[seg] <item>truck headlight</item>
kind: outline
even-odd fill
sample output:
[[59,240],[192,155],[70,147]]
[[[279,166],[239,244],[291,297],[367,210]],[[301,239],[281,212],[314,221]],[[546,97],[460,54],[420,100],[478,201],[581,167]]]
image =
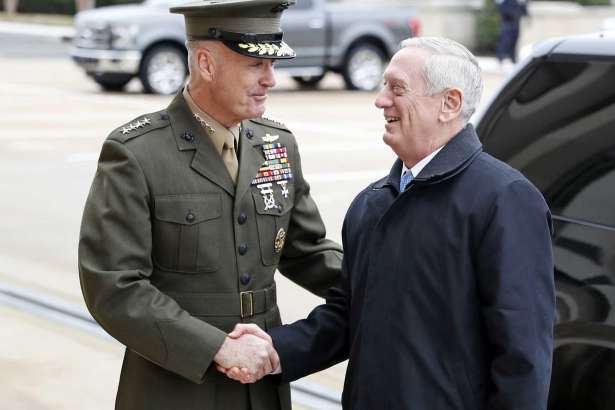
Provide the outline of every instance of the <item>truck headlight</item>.
[[139,31],[139,25],[131,24],[129,25],[115,25],[111,26],[112,46],[114,48],[124,49],[133,48],[136,46],[136,42]]

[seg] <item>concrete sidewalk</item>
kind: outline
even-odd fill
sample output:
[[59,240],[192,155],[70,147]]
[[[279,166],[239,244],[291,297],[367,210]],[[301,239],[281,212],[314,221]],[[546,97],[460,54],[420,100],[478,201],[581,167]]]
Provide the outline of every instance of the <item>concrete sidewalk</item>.
[[73,37],[75,32],[73,27],[69,26],[39,24],[15,22],[0,21],[0,33],[13,34],[18,34],[51,38],[54,38],[60,40],[67,40]]

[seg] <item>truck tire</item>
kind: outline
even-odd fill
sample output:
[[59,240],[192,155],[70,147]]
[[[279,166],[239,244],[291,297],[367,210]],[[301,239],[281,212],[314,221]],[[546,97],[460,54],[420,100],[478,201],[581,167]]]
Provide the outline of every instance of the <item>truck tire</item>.
[[317,87],[319,82],[324,78],[324,74],[320,75],[314,76],[294,76],[292,77],[295,82],[302,88],[311,89],[311,88],[315,88]]
[[117,74],[99,74],[97,75],[93,75],[92,77],[95,82],[100,85],[103,90],[108,91],[119,91],[123,90],[127,83],[132,79],[133,75]]
[[368,43],[360,43],[353,46],[348,53],[342,71],[343,78],[347,89],[352,90],[372,91],[377,89],[381,83],[386,61],[385,54],[383,50],[375,45]]
[[147,52],[142,61],[139,76],[146,93],[150,93],[166,95],[175,94],[184,84],[187,74],[187,60],[185,52],[178,47],[171,45],[163,44],[154,47]]

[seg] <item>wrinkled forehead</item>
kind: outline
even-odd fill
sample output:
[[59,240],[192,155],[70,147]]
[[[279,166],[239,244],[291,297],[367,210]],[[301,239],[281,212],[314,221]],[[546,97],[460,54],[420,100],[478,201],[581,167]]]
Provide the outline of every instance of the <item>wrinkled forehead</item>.
[[386,82],[397,81],[402,81],[409,84],[424,83],[424,78],[423,74],[426,61],[433,53],[427,49],[416,47],[404,47],[396,53],[392,58],[384,73],[384,78]]

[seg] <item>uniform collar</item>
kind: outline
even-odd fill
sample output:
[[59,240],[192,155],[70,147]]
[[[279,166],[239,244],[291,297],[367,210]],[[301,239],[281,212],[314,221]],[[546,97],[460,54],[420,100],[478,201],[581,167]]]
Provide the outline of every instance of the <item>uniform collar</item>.
[[[474,128],[471,124],[467,124],[461,131],[454,136],[428,164],[422,170],[412,181],[418,183],[429,184],[443,181],[457,174],[469,166],[476,157],[482,150],[482,145],[479,140]],[[402,161],[397,159],[392,168],[388,177],[384,178],[376,183],[374,187],[379,189],[389,184],[398,191],[401,173],[403,165]]]
[[182,94],[188,106],[199,122],[211,139],[218,153],[222,154],[224,143],[229,135],[234,139],[236,143],[238,142],[239,132],[239,125],[236,125],[228,129],[200,108],[192,97],[187,86],[183,90]]

